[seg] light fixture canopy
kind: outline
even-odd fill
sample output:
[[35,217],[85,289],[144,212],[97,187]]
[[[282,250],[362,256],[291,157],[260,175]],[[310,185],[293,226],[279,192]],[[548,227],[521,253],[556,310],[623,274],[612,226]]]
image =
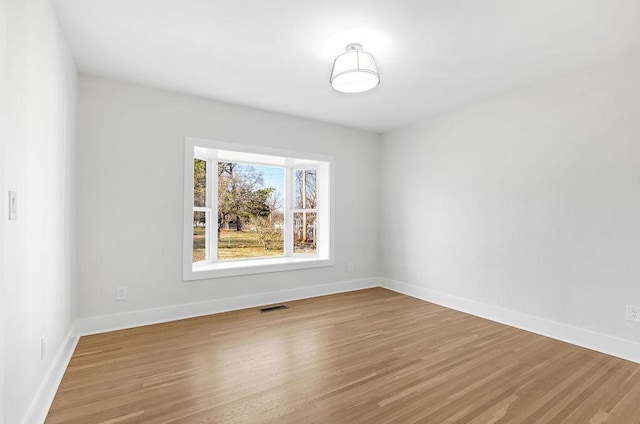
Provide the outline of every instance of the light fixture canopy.
[[362,45],[358,43],[351,43],[346,46],[346,51],[336,58],[333,65],[330,80],[331,85],[338,91],[345,93],[361,93],[372,89],[378,85],[380,80],[375,61],[372,55],[364,51]]

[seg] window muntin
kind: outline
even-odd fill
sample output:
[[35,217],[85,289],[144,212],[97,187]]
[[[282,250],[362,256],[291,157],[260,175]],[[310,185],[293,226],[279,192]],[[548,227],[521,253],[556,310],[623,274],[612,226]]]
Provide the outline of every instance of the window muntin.
[[[189,138],[185,144],[185,205],[189,206],[188,223],[185,218],[184,279],[188,280],[333,265],[331,254],[332,212],[331,176],[333,159],[325,156],[287,152],[278,150]],[[249,208],[237,208],[230,214],[227,203],[230,187],[229,168],[253,178],[248,190],[244,191],[251,203]],[[256,244],[252,254],[246,251],[238,256],[238,249],[227,249],[230,245],[249,242]],[[252,233],[248,242],[244,231],[236,231],[239,225]]]

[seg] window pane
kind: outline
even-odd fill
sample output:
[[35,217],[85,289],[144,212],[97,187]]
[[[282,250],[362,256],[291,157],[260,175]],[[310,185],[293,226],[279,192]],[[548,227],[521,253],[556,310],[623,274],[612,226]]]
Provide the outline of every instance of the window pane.
[[299,253],[316,254],[316,239],[317,237],[316,212],[300,212],[293,214],[294,235],[294,253]]
[[294,209],[314,209],[317,207],[316,200],[316,180],[317,182],[316,174],[316,170],[295,170],[295,200]]
[[206,259],[206,233],[207,231],[206,212],[193,212],[193,251],[192,258],[193,262],[202,261]]
[[198,159],[194,159],[194,207],[206,207],[206,161]]
[[218,243],[218,260],[226,260],[276,256],[282,256],[284,252],[283,224],[284,220],[283,206],[284,178],[284,168],[231,162],[219,162],[218,167],[218,221],[220,229]]

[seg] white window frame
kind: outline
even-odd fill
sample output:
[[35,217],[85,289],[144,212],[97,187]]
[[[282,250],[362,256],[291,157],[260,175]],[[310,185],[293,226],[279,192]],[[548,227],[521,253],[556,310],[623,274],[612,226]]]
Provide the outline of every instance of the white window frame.
[[[334,158],[329,156],[196,138],[185,137],[184,187],[183,256],[183,277],[184,281],[283,271],[330,266],[334,266]],[[217,171],[217,161],[249,163],[281,167],[285,169],[284,217],[285,237],[284,256],[267,257],[217,261],[217,237],[211,237],[212,231],[217,231]],[[293,208],[294,201],[295,171],[302,169],[316,169],[318,205],[317,209],[307,211],[315,211],[317,231],[316,244],[316,254],[293,253],[293,214],[299,210]],[[193,210],[207,212],[207,230],[210,243],[206,243],[207,260],[192,263],[193,245]],[[205,207],[194,207],[194,158],[207,160],[207,202]]]

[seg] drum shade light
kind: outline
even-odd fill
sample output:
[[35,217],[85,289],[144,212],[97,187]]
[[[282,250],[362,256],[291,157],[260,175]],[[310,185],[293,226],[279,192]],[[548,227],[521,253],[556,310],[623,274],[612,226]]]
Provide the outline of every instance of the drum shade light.
[[361,44],[357,43],[351,43],[346,46],[346,51],[337,57],[334,62],[331,73],[330,82],[334,89],[340,92],[352,94],[364,92],[372,89],[378,85],[380,80],[376,65],[374,58],[371,54],[364,51]]

